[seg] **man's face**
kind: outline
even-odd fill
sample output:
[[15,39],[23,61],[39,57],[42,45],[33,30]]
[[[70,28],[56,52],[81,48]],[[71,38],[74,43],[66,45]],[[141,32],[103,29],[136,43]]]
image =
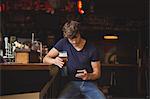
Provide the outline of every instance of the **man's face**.
[[74,46],[78,46],[80,43],[81,37],[79,33],[76,34],[78,35],[76,35],[72,38],[68,38],[69,42]]

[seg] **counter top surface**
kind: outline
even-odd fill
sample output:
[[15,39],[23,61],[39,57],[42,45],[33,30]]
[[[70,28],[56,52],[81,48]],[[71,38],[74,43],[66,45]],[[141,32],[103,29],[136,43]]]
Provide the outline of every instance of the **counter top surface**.
[[[2,65],[6,66],[5,65],[9,66],[7,65],[13,66],[11,65],[22,66],[29,66],[34,65],[39,66],[43,65],[41,66],[48,66],[50,64],[42,63],[26,63],[28,64],[22,63],[0,63],[0,67]],[[102,66],[133,66],[134,65],[135,66],[137,64],[102,64]]]
[[[51,68],[49,67],[54,67],[54,65],[51,65],[43,63],[30,63],[26,64],[20,63],[0,63],[0,70],[50,70]],[[115,67],[119,68],[126,67],[130,67],[128,68],[132,67],[130,68],[134,67],[138,67],[137,66],[136,64],[102,64],[102,67],[113,67],[111,68]]]
[[41,63],[30,63],[26,64],[18,63],[1,63],[0,66],[0,70],[50,70],[51,68],[49,67],[54,67],[54,65],[52,65]]
[[102,66],[107,66],[114,67],[112,66],[117,67],[134,67],[138,65],[135,64],[102,64]]

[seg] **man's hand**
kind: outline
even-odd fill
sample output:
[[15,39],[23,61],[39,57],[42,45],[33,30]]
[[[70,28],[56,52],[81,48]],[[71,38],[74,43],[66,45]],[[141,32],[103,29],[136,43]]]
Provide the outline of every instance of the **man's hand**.
[[80,78],[83,80],[91,80],[87,78],[89,78],[89,73],[86,73],[88,72],[84,69],[82,70],[77,70],[77,72],[75,76],[75,77]]
[[64,66],[65,62],[63,61],[64,60],[59,57],[56,57],[54,60],[54,64],[61,68]]

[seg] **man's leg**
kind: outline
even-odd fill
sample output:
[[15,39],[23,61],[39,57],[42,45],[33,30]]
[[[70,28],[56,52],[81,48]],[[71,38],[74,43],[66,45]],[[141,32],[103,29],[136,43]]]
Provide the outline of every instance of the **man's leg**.
[[84,82],[83,86],[80,86],[81,91],[82,93],[86,98],[87,99],[106,99],[104,95],[98,88],[99,87],[95,86],[97,85],[91,82]]
[[62,91],[58,98],[59,99],[73,99],[73,98],[78,96],[80,93],[79,87],[77,86],[78,85],[73,82],[69,82],[67,85],[67,87],[66,85],[63,91]]

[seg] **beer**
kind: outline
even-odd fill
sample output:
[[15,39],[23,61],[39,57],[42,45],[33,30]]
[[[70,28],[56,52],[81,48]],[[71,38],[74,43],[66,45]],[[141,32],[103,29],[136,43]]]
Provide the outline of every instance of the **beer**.
[[63,58],[64,63],[65,61],[63,68],[62,67],[61,72],[62,76],[68,76],[68,73],[66,63],[68,59],[67,60],[68,54],[67,56],[67,51],[61,51],[60,53],[59,51],[59,56],[62,60]]
[[59,51],[59,56],[62,60],[63,59],[64,62],[66,63],[68,59],[67,60],[68,55],[67,57],[67,51],[61,51],[60,53]]

